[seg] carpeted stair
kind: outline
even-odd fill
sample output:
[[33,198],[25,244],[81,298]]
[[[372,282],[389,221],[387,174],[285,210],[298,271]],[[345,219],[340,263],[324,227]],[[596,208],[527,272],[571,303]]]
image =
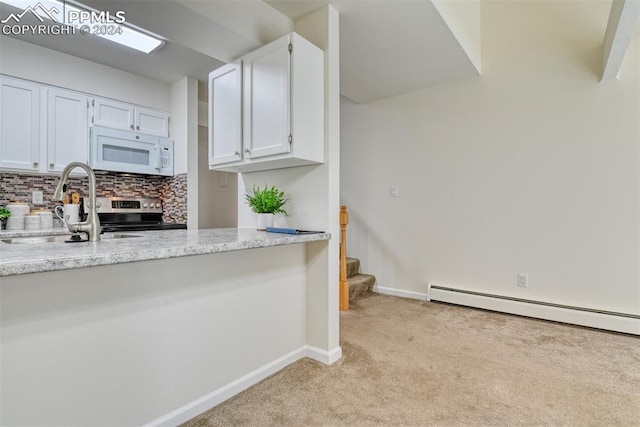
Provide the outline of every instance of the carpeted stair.
[[373,285],[374,287],[376,281],[375,276],[367,274],[359,274],[360,266],[360,259],[347,257],[347,278],[349,285],[349,302],[352,303],[359,297],[363,295],[372,293]]

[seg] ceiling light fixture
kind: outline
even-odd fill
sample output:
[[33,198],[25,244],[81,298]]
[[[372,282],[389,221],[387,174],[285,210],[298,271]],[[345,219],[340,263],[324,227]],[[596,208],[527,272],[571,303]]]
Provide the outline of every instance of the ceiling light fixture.
[[[164,45],[164,41],[122,23],[92,22],[81,22],[77,19],[70,19],[70,17],[78,17],[81,12],[95,12],[95,16],[108,16],[107,12],[103,12],[75,2],[56,0],[0,0],[1,2],[23,10],[16,17],[21,18],[23,12],[31,12],[40,20],[44,22],[41,18],[74,27],[86,34],[92,34],[108,40],[137,50],[148,54],[156,50]],[[51,13],[54,9],[58,13]]]

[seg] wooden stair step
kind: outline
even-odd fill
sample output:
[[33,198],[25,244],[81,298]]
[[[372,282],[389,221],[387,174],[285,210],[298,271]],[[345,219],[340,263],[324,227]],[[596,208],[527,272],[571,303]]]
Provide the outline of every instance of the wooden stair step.
[[353,277],[354,276],[358,274],[360,269],[360,260],[356,258],[353,258],[347,257],[346,261],[347,267],[347,278]]
[[357,274],[349,278],[348,277],[349,291],[349,300],[350,302],[362,295],[372,293],[373,287],[376,281],[375,276],[367,274]]

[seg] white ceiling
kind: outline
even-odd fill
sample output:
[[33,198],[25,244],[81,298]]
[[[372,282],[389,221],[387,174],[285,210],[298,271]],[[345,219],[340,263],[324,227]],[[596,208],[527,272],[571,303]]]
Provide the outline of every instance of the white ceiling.
[[[210,56],[168,40],[163,47],[152,54],[147,55],[126,47],[105,40],[95,36],[67,35],[45,36],[27,34],[18,36],[11,36],[18,39],[126,71],[168,83],[173,83],[186,76],[193,77],[203,81],[207,80],[208,72],[224,64],[224,63]],[[4,17],[11,13],[19,10],[0,2],[0,16]],[[28,22],[29,14],[21,22]],[[32,24],[40,24],[34,18]]]
[[[87,0],[83,2],[100,10],[125,11],[127,22],[136,25],[167,39],[166,45],[148,56],[95,37],[77,36],[36,37],[20,36],[23,40],[120,69],[169,83],[174,82],[185,76],[194,77],[204,82],[209,71],[291,30],[294,20],[330,2],[340,12],[341,86],[342,94],[359,103],[365,103],[411,91],[427,86],[477,75],[477,71],[452,33],[430,0],[344,0],[328,1],[280,0],[228,2],[218,1],[177,0],[147,1]],[[2,16],[6,16],[9,6],[2,5]]]
[[477,71],[458,41],[430,0],[380,0],[374,1],[352,0],[320,1],[266,0],[269,4],[294,20],[329,2],[340,14],[340,45],[341,93],[359,103],[365,103],[408,92],[428,86],[478,75]]

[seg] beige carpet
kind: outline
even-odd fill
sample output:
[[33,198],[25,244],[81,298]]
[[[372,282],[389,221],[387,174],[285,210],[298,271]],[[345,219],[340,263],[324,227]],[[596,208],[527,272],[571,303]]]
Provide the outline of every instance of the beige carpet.
[[373,295],[357,302],[350,312],[341,315],[341,343],[344,354],[342,360],[331,366],[304,359],[187,423],[191,426],[215,425],[290,426],[317,425],[487,425],[640,426],[640,338],[631,336],[454,306]]

